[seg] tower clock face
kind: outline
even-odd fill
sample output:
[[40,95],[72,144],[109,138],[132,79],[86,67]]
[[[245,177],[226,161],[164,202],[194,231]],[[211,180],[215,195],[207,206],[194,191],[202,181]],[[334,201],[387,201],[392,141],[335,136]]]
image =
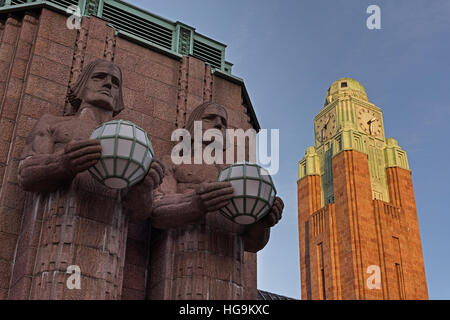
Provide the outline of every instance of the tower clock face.
[[371,110],[363,108],[359,108],[357,116],[358,126],[360,130],[371,136],[379,136],[382,131],[382,126],[380,114]]
[[332,137],[336,132],[336,117],[334,112],[329,112],[316,121],[316,137],[319,142],[323,142]]

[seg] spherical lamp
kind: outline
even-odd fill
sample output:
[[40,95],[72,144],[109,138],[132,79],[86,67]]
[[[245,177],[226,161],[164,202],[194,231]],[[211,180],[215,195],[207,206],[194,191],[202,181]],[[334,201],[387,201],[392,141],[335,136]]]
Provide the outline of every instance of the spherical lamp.
[[271,177],[267,170],[255,164],[245,162],[234,164],[222,170],[219,174],[218,181],[227,181],[231,183],[234,188],[234,194],[231,203],[219,210],[222,214],[236,223],[245,225],[254,223],[270,212],[276,195],[276,190]]
[[97,139],[101,141],[102,151],[101,159],[92,167],[87,170],[100,182],[110,188],[119,189],[131,186],[141,181],[147,173],[154,156],[154,152],[150,141],[145,131],[131,122],[123,120],[113,120],[103,124],[95,129],[89,139]]

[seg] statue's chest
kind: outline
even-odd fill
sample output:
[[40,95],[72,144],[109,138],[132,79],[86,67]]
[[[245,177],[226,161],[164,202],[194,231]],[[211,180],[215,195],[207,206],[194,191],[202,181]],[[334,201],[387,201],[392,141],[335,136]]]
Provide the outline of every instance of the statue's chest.
[[53,125],[50,128],[51,133],[54,140],[55,145],[57,148],[65,145],[72,141],[77,140],[81,140],[88,139],[96,126],[95,123],[87,121],[81,121],[78,119],[72,119],[60,122]]
[[214,165],[196,165],[181,165],[177,167],[175,173],[177,182],[184,184],[199,184],[203,182],[210,182],[217,181],[218,176],[219,172],[219,168]]

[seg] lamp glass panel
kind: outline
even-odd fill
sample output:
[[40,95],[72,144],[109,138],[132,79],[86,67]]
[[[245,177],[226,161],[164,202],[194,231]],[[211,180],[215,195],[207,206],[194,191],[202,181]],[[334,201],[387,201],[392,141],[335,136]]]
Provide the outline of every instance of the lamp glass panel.
[[142,144],[147,145],[147,142],[145,137],[145,133],[139,129],[137,127],[136,130],[136,136],[137,140],[141,142]]
[[231,203],[226,206],[226,207],[232,215],[235,215],[236,214],[236,210],[233,204],[234,203],[229,202]]
[[101,139],[100,141],[102,148],[102,156],[112,156],[114,155],[115,143],[115,139]]
[[272,183],[271,178],[271,177],[266,169],[262,168],[261,169],[261,178],[265,181],[269,183]]
[[126,125],[122,123],[120,127],[119,134],[121,136],[130,138],[134,138],[133,131],[133,127],[129,125]]
[[129,140],[121,139],[119,137],[118,142],[118,144],[117,155],[127,157],[129,157],[130,154],[133,141]]
[[91,135],[90,138],[92,139],[96,139],[99,135],[102,129],[102,127],[98,127],[100,128],[95,129]]
[[228,177],[228,173],[230,169],[224,169],[220,174],[218,181],[219,179],[219,181],[223,181]]
[[275,191],[272,187],[272,191],[271,191],[269,203],[272,205],[274,201],[275,195]]
[[134,173],[132,177],[130,177],[130,180],[134,180],[139,177],[143,175],[144,174],[144,170],[141,168],[139,169]]
[[123,173],[128,162],[128,160],[117,158],[116,161],[116,174],[119,175],[123,175]]
[[234,202],[237,209],[238,213],[244,213],[244,199],[242,198],[234,198],[232,201]]
[[267,169],[260,167],[260,172],[261,176],[270,176],[270,175]]
[[232,184],[232,185],[234,189],[234,195],[243,195],[244,193],[243,182],[245,181],[241,180],[233,180],[229,182]]
[[257,180],[246,179],[246,195],[251,196],[258,196],[259,186],[260,182]]
[[108,124],[106,125],[104,130],[102,134],[102,136],[110,136],[115,135],[116,131],[117,124],[113,123],[115,124]]
[[135,143],[135,145],[133,153],[132,158],[140,163],[141,163],[143,159],[147,149],[146,147],[138,143]]
[[262,183],[261,188],[261,192],[260,197],[261,197],[266,200],[269,201],[271,189],[272,189],[271,185],[270,185],[266,183]]
[[232,171],[230,177],[231,178],[235,178],[242,177],[243,175],[243,166],[234,166],[233,168],[232,166]]
[[152,156],[150,152],[151,151],[147,151],[146,156],[144,162],[144,166],[145,168],[149,168],[150,165],[152,160]]
[[129,185],[131,186],[137,183],[138,181],[139,183],[142,179],[142,176],[141,176],[137,178],[133,180],[132,179]]
[[255,215],[260,212],[263,207],[266,204],[262,201],[260,199],[257,203],[253,212]]
[[96,170],[92,168],[92,170],[90,167],[89,171],[97,177],[97,178],[102,179],[102,178]]
[[253,166],[246,166],[246,177],[252,177],[257,178],[259,177],[257,167]]
[[105,166],[108,173],[107,175],[109,176],[114,175],[114,159],[112,158],[104,158],[103,161]]
[[233,215],[237,214],[236,208],[235,207],[233,203],[231,201],[230,203],[227,207],[231,214],[232,213]]
[[252,214],[252,210],[254,206],[254,205],[257,200],[253,198],[247,198],[246,201],[246,213],[251,214]]
[[95,168],[97,168],[101,175],[103,177],[107,175],[104,169],[101,161],[98,161],[96,165],[95,164]]
[[261,217],[268,213],[269,209],[269,207],[270,206],[266,205],[261,209],[261,211],[257,213],[257,217]]
[[138,165],[136,163],[132,162],[130,162],[128,167],[124,176],[125,178],[129,178],[132,173],[138,168]]
[[233,214],[229,211],[228,206],[224,206],[226,207],[223,207],[220,211],[229,217],[232,217]]

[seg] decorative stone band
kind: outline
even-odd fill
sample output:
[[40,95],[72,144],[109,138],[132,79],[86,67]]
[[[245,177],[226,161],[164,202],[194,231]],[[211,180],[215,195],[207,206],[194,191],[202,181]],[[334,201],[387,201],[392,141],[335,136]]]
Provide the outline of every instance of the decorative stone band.
[[319,157],[316,151],[315,147],[311,146],[312,147],[308,147],[303,158],[299,163],[298,168],[298,180],[310,175],[320,175],[320,164]]
[[395,139],[391,138],[387,138],[386,141],[387,147],[384,149],[385,157],[386,168],[391,167],[398,167],[402,168],[406,170],[410,170],[406,152],[400,147],[399,147],[398,143]]
[[[329,142],[332,149],[333,157],[345,150],[355,150],[368,155],[367,145],[364,142],[364,134],[350,129],[344,130],[338,134],[331,140]],[[399,167],[410,171],[406,152],[400,147],[395,139],[391,138],[386,138],[386,146],[384,149],[385,163],[385,167]],[[320,157],[317,152],[315,147],[310,147],[306,150],[305,155],[298,165],[298,180],[311,175],[321,175]]]

